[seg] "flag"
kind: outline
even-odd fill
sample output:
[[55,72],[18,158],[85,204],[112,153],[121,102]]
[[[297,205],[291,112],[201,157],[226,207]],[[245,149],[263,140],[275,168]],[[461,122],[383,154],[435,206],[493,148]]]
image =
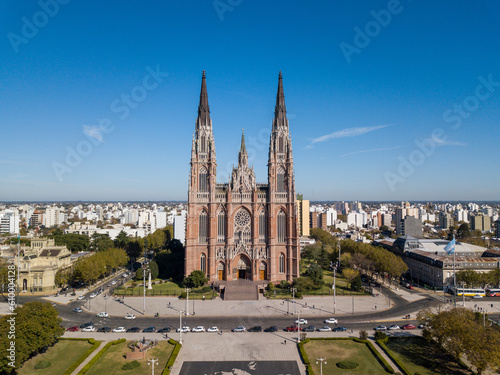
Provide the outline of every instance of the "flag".
[[447,253],[449,255],[453,253],[454,253],[455,249],[455,238],[453,238],[445,247],[444,249]]

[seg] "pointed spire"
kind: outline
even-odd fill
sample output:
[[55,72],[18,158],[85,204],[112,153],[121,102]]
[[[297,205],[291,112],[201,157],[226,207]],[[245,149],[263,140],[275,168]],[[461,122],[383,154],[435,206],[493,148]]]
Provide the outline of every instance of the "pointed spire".
[[248,166],[248,155],[246,149],[244,134],[244,129],[242,129],[242,133],[241,144],[239,153],[238,157],[239,165],[243,165]]
[[277,94],[275,110],[275,118],[274,125],[275,127],[280,125],[285,127],[286,123],[286,111],[284,91],[283,88],[282,73],[280,69],[279,76],[278,89]]
[[206,73],[203,69],[202,76],[202,82],[201,86],[200,99],[198,111],[198,118],[197,125],[200,126],[206,125],[210,125],[210,113],[208,101],[208,96],[206,82]]

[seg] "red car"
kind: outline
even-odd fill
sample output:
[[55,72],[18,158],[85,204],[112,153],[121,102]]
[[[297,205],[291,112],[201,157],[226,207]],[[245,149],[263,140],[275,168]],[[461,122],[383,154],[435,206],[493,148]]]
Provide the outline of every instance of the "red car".
[[73,327],[69,327],[67,330],[67,331],[74,332],[78,331],[80,329],[76,326],[71,326]]
[[411,324],[406,324],[401,327],[404,330],[409,330],[416,329],[415,325]]
[[[287,326],[285,330],[288,332],[297,332],[298,328],[296,325],[292,325],[288,327]],[[300,330],[302,330],[301,328]]]

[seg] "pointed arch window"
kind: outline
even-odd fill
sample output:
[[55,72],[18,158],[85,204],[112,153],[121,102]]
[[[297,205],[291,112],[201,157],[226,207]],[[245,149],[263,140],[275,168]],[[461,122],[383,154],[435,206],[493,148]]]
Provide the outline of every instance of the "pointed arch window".
[[266,241],[267,233],[267,226],[266,215],[265,210],[262,210],[259,214],[259,242],[264,242]]
[[280,253],[279,258],[279,273],[285,273],[285,257],[283,253]]
[[225,242],[226,234],[226,216],[224,210],[220,210],[218,214],[217,215],[217,242]]
[[202,192],[208,192],[208,176],[207,169],[204,167],[203,166],[200,170],[199,175],[199,191]]
[[206,274],[206,268],[207,270],[206,263],[206,256],[203,252],[200,257],[200,270]]
[[204,210],[200,213],[199,218],[199,243],[203,244],[207,243],[208,235],[208,217],[207,212]]
[[286,192],[285,174],[285,170],[281,167],[278,169],[277,176],[277,192]]
[[286,215],[283,210],[280,210],[277,216],[277,239],[278,243],[284,243],[286,240]]
[[278,153],[285,153],[285,140],[283,135],[279,135],[278,138]]
[[203,133],[200,138],[200,153],[204,153],[208,152],[205,150],[207,149],[206,144],[206,137]]

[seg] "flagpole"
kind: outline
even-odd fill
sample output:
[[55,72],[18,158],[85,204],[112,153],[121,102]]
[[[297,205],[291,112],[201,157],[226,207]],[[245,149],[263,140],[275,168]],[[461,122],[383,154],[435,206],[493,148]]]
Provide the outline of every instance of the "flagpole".
[[457,306],[456,303],[457,303],[456,298],[457,292],[458,290],[456,284],[456,279],[455,262],[456,258],[455,257],[455,251],[453,251],[453,265],[454,283],[455,292],[454,295],[454,304],[455,310]]

